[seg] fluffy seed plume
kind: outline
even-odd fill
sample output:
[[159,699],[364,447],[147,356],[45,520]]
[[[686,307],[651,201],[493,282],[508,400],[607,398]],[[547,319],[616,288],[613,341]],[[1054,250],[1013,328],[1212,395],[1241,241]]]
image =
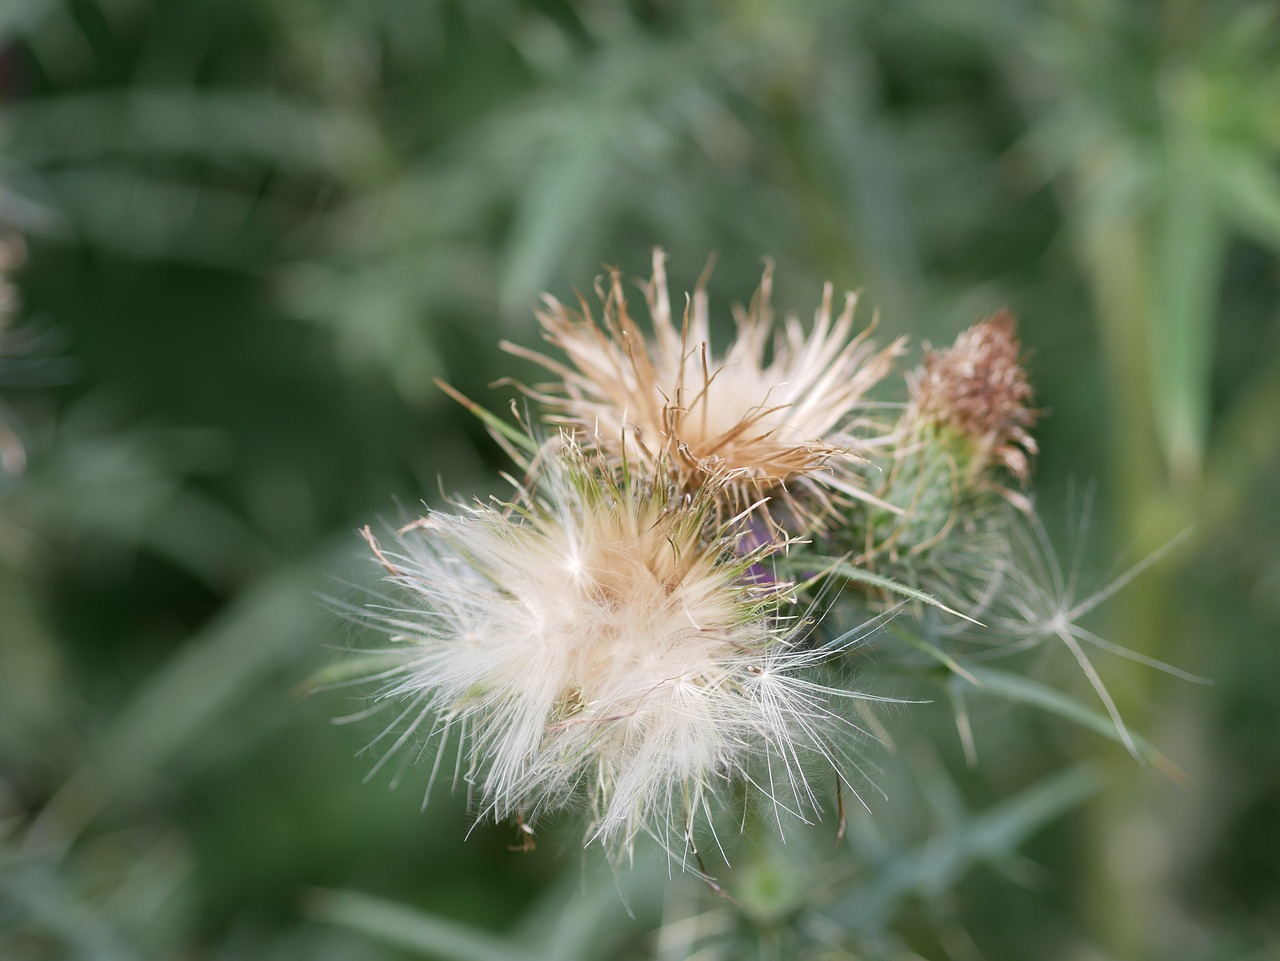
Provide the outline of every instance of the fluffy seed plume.
[[772,268],[768,266],[748,309],[735,308],[737,336],[726,354],[718,356],[711,350],[708,299],[702,281],[689,299],[680,326],[673,319],[662,251],[654,252],[653,274],[645,290],[653,336],[646,336],[629,312],[618,270],[599,291],[604,316],[597,322],[583,297],[577,311],[548,296],[539,315],[545,338],[568,358],[568,364],[509,343],[505,349],[543,365],[561,379],[528,392],[548,407],[551,422],[574,431],[581,442],[595,445],[615,463],[663,464],[681,492],[695,491],[712,481],[720,496],[719,514],[723,518],[767,497],[766,518],[782,507],[789,530],[818,523],[839,496],[873,500],[852,471],[864,444],[854,437],[855,416],[868,390],[889,372],[905,341],[878,350],[868,338],[870,327],[854,335],[855,294],[848,294],[838,315],[833,316],[833,288],[827,283],[811,331],[791,316],[778,331],[771,304]]
[[733,781],[752,783],[779,814],[813,812],[817,802],[805,772],[812,761],[822,764],[828,775],[841,752],[830,735],[843,724],[831,706],[835,698],[863,696],[827,688],[803,675],[833,652],[805,647],[797,621],[786,617],[788,586],[749,575],[775,547],[745,552],[730,533],[707,542],[711,498],[707,490],[685,496],[659,471],[656,481],[616,480],[568,439],[545,467],[535,489],[512,504],[480,503],[459,514],[433,513],[399,531],[397,547],[384,549],[366,529],[366,538],[396,591],[372,616],[392,638],[378,702],[395,702],[398,716],[384,732],[381,765],[413,740],[434,749],[433,779],[451,750],[457,750],[455,773],[475,792],[483,817],[516,818],[528,831],[540,816],[560,808],[585,807],[592,815],[587,839],[628,851],[638,832],[649,832],[671,850],[690,851],[692,824],[710,820],[715,790]]

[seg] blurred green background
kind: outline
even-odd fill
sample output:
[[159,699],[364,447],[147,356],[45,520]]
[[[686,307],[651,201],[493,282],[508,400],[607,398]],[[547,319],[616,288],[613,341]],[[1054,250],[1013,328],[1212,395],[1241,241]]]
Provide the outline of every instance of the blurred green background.
[[[0,477],[0,958],[383,959],[537,957],[790,957],[796,930],[813,957],[1112,959],[1280,958],[1280,23],[1272,2],[948,0],[677,3],[673,0],[3,0],[0,4],[0,211],[21,305],[0,335],[0,417],[23,441],[27,469]],[[1215,680],[1205,688],[1105,655],[1099,665],[1128,720],[1187,772],[1184,784],[1134,762],[1114,741],[1003,703],[976,711],[980,766],[965,768],[947,705],[919,705],[886,718],[899,748],[878,758],[886,793],[854,832],[851,874],[825,903],[772,890],[741,946],[715,934],[726,907],[695,882],[638,881],[629,916],[567,827],[530,854],[510,853],[514,829],[470,826],[464,796],[440,790],[421,814],[422,770],[364,781],[377,723],[330,725],[358,704],[347,690],[303,696],[306,678],[365,637],[327,610],[320,594],[352,600],[375,578],[354,530],[455,492],[496,492],[501,459],[473,420],[432,385],[437,376],[500,410],[513,391],[487,385],[530,370],[497,352],[498,339],[537,343],[532,310],[540,291],[587,290],[605,262],[644,276],[653,244],[668,249],[673,286],[688,290],[714,251],[713,305],[748,299],[765,254],[777,259],[777,303],[806,315],[827,278],[878,306],[882,331],[945,344],[974,318],[1008,303],[1018,315],[1044,417],[1036,485],[1041,512],[1065,544],[1093,490],[1083,581],[1094,585],[1188,529],[1177,552],[1116,596],[1090,624],[1112,640]],[[1033,669],[1089,696],[1066,652],[1045,649]],[[673,896],[703,904],[695,938],[671,925]]]

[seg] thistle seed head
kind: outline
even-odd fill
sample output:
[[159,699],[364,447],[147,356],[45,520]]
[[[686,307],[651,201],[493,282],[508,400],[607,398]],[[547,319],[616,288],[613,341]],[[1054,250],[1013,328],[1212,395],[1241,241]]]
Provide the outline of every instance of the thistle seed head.
[[381,700],[396,702],[403,730],[383,761],[420,731],[438,743],[436,769],[451,743],[458,752],[457,771],[480,799],[482,814],[530,825],[547,812],[580,805],[590,812],[588,839],[627,849],[640,831],[652,834],[673,849],[683,844],[693,821],[709,815],[716,790],[736,780],[769,786],[766,799],[780,810],[803,812],[817,804],[804,769],[814,758],[831,770],[832,692],[802,676],[816,661],[831,656],[804,647],[786,583],[748,576],[778,545],[743,548],[732,531],[707,539],[715,492],[706,486],[688,495],[671,484],[664,466],[645,479],[620,479],[594,462],[597,456],[568,440],[528,494],[509,504],[480,503],[459,514],[433,513],[401,530],[396,548],[385,550],[368,534],[375,556],[387,570],[396,596],[371,616],[392,638],[393,667],[382,675]]

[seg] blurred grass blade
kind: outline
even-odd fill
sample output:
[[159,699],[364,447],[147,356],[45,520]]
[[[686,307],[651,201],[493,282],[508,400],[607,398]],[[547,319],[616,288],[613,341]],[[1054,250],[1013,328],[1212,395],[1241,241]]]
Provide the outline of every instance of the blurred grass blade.
[[26,0],[26,2],[15,2],[11,1],[0,5],[0,42],[10,37],[33,29],[56,9],[61,9],[61,5],[55,0]]
[[8,155],[29,164],[60,163],[133,154],[154,158],[159,155],[186,156],[232,163],[257,162],[295,172],[345,179],[351,171],[379,165],[383,147],[376,126],[359,113],[345,112],[332,105],[314,106],[263,93],[210,92],[192,88],[134,88],[121,91],[82,93],[29,101],[0,111],[0,142]]
[[570,244],[585,246],[586,236],[592,233],[592,219],[608,186],[608,178],[618,161],[609,154],[612,144],[606,127],[608,117],[583,122],[570,142],[557,144],[547,151],[547,158],[538,170],[517,214],[506,254],[505,278],[499,299],[504,313],[507,317],[523,317],[537,298],[538,292],[547,287],[555,266],[561,262]]
[[955,885],[976,863],[1008,857],[1031,835],[1100,790],[1103,781],[1088,767],[1078,767],[1045,779],[1020,794],[922,845],[916,850],[892,857],[849,896],[821,912],[846,927],[879,929],[890,922],[904,898],[913,895],[933,896]]
[[[325,629],[325,612],[312,593],[317,573],[308,567],[286,570],[244,594],[160,668],[87,752],[84,760],[34,821],[26,843],[36,850],[63,850],[111,801],[137,793],[190,739],[201,737],[233,703],[248,694],[262,677],[286,661],[294,651]],[[315,567],[332,569],[335,560],[326,553],[316,558]]]
[[207,471],[207,462],[217,457],[213,438],[196,432],[135,432],[124,437],[86,438],[69,433],[64,446],[23,476],[20,482],[0,492],[0,511],[19,518],[23,525],[47,532],[63,525],[79,536],[102,537],[128,546],[152,550],[220,589],[244,576],[250,557],[256,562],[268,556],[266,546],[235,514],[187,484],[184,475]]
[[652,928],[660,922],[664,898],[671,880],[667,873],[665,859],[641,856],[627,871],[613,874],[607,878],[585,877],[573,872],[555,889],[526,912],[512,937],[519,942],[539,945],[538,956],[545,961],[588,961],[613,956],[612,948],[619,943]]
[[[6,902],[16,907],[24,927],[35,927],[52,936],[68,948],[67,958],[80,958],[86,961],[138,961],[142,956],[128,947],[116,931],[98,914],[37,863],[16,861],[4,856],[0,863],[0,918],[10,920]],[[0,954],[7,958],[11,956],[4,952],[4,926],[0,924]]]
[[[995,669],[971,667],[970,672],[981,685],[984,692],[1041,709],[1072,721],[1124,745],[1125,738],[1108,715],[1091,709],[1058,691],[1027,677]],[[1185,773],[1174,763],[1146,740],[1131,731],[1127,735],[1141,757],[1175,780],[1185,780]]]
[[405,655],[400,653],[375,652],[354,655],[332,664],[328,664],[309,675],[295,690],[298,695],[308,695],[333,687],[340,687],[362,682],[391,669],[405,664]]
[[1178,483],[1199,483],[1208,428],[1214,318],[1217,292],[1226,240],[1203,169],[1208,161],[1193,131],[1181,131],[1169,146],[1171,172],[1157,242],[1159,276],[1155,279],[1156,305],[1150,324],[1153,409],[1171,475]]
[[489,934],[388,901],[354,892],[320,890],[312,893],[307,900],[307,913],[313,919],[364,933],[377,940],[402,947],[423,957],[451,961],[532,961],[533,955],[523,953],[513,944]]
[[1276,251],[1280,251],[1280,178],[1273,168],[1272,159],[1263,155],[1248,155],[1217,159],[1210,173],[1214,176],[1216,190],[1228,216],[1243,229],[1251,233],[1262,243]]
[[937,646],[919,637],[914,631],[908,630],[893,631],[895,635],[911,646],[921,651],[947,668],[951,673],[964,679],[975,686],[981,687],[981,683],[968,669],[963,666],[950,655]]

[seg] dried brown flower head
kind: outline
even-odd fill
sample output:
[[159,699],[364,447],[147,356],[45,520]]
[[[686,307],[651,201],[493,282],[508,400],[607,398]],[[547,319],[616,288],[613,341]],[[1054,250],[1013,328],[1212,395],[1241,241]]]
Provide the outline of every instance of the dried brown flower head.
[[915,426],[930,425],[959,436],[967,457],[961,475],[967,485],[978,483],[991,466],[1002,466],[1020,482],[1027,482],[1037,445],[1030,431],[1040,413],[1032,407],[1033,393],[1026,371],[1019,362],[1020,344],[1016,335],[1016,322],[1009,310],[1001,310],[960,334],[951,348],[927,354],[923,367],[910,379],[911,405],[907,420]]
[[597,448],[616,463],[666,464],[678,488],[693,492],[715,477],[722,493],[721,513],[736,513],[768,497],[763,514],[771,518],[781,508],[790,523],[817,524],[839,499],[873,499],[851,471],[865,442],[855,437],[856,415],[868,390],[890,371],[904,341],[879,349],[868,339],[871,327],[853,334],[856,297],[849,293],[839,314],[833,318],[831,285],[827,283],[811,332],[792,316],[776,331],[771,303],[772,267],[768,266],[747,310],[736,308],[737,337],[725,355],[712,353],[707,294],[702,280],[690,297],[680,326],[673,322],[662,251],[655,251],[652,277],[645,290],[654,336],[646,336],[629,313],[620,273],[615,269],[598,289],[604,313],[598,322],[582,297],[577,311],[548,296],[539,315],[545,338],[569,358],[565,365],[543,354],[506,343],[507,350],[540,363],[561,379],[528,391],[549,408],[551,422],[572,430],[579,441]]

